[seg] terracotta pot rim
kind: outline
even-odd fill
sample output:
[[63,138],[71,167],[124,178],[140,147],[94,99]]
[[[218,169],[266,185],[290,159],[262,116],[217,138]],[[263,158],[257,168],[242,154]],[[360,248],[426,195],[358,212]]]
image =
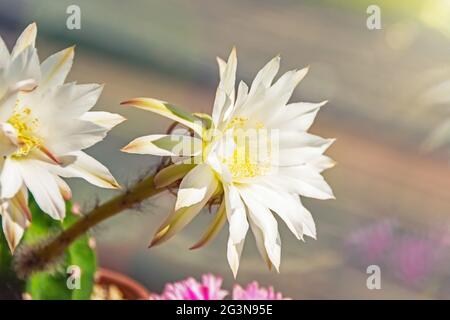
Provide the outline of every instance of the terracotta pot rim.
[[[106,268],[99,268],[96,273],[95,282],[99,284],[114,284],[120,289],[121,289],[125,297],[129,299],[148,300],[150,296],[150,292],[143,286],[134,280],[127,276],[119,272],[114,271]],[[132,294],[136,297],[131,297]]]

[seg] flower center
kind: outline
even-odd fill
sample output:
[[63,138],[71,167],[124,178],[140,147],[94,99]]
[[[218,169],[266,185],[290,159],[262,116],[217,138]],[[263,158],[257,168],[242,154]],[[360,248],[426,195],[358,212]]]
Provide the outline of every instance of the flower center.
[[242,178],[250,178],[267,174],[271,168],[271,150],[272,144],[268,136],[268,131],[262,123],[255,123],[253,128],[248,128],[249,121],[247,118],[237,117],[231,120],[227,127],[228,129],[232,129],[232,136],[235,146],[233,153],[229,156],[224,157],[222,161],[228,168],[234,180],[238,180]]
[[35,134],[38,124],[38,119],[31,117],[31,108],[26,108],[19,110],[15,110],[12,116],[6,121],[13,126],[17,132],[17,137],[20,143],[19,147],[12,155],[12,157],[19,158],[23,157],[29,154],[33,149],[41,146],[42,141]]

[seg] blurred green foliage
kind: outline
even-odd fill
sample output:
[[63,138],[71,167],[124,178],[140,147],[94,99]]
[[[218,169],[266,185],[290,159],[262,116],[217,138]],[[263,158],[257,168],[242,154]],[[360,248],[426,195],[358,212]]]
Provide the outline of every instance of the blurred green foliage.
[[[5,239],[2,232],[0,238],[0,292],[5,295],[5,298],[21,298],[21,292],[24,291],[31,295],[32,299],[43,300],[41,299],[50,300],[56,299],[63,300],[81,300],[90,299],[94,283],[94,277],[97,266],[97,262],[95,252],[89,247],[89,237],[85,235],[73,243],[66,252],[61,263],[52,270],[48,272],[40,272],[33,275],[24,283],[15,276],[12,267],[12,258]],[[24,238],[22,242],[21,246],[35,245],[62,231],[80,218],[71,213],[72,203],[67,201],[66,208],[67,215],[63,222],[54,220],[42,211],[31,197],[29,205],[32,212],[33,220],[31,226],[26,230]],[[79,280],[75,280],[73,276],[67,272],[70,265],[80,269]]]

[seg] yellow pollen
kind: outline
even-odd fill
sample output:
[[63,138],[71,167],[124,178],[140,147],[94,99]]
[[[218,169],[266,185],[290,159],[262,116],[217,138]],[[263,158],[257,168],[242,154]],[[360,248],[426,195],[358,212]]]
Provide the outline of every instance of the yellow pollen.
[[[244,129],[247,125],[248,119],[243,117],[234,117],[227,126],[228,129],[233,129],[233,138],[236,145],[232,155],[222,160],[222,161],[228,168],[233,178],[233,179],[248,178],[264,175],[269,172],[271,165],[270,160],[271,144],[264,132],[264,125],[259,122],[255,123],[255,128],[249,129]],[[265,146],[265,155],[261,156],[261,146]]]
[[38,119],[31,117],[31,108],[25,108],[19,111],[16,109],[12,115],[7,122],[13,126],[17,130],[17,135],[20,145],[20,146],[16,152],[12,154],[12,157],[19,158],[26,156],[31,151],[35,148],[39,147],[42,143],[41,139],[37,137],[34,133],[36,129],[38,124]]

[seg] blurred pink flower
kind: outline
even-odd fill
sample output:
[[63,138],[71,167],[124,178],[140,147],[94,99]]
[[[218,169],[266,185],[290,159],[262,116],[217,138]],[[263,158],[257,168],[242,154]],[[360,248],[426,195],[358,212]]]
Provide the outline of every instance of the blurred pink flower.
[[385,221],[363,228],[361,228],[352,233],[347,239],[347,243],[351,248],[353,252],[358,254],[360,259],[363,259],[365,263],[378,263],[388,248],[392,245],[394,238],[393,231],[394,233],[393,222],[389,221]]
[[[191,277],[178,282],[166,284],[163,293],[160,295],[151,293],[150,300],[222,300],[228,295],[228,291],[221,289],[223,278],[210,274],[206,274],[202,276],[202,281],[201,283]],[[247,285],[245,289],[239,285],[236,284],[233,289],[232,300],[277,300],[290,299],[288,298],[283,298],[282,294],[278,292],[275,292],[273,287],[263,288],[265,287],[260,287],[258,283],[255,281]]]
[[149,300],[223,300],[228,293],[228,291],[220,289],[223,281],[221,277],[217,277],[211,274],[206,274],[202,276],[202,281],[201,283],[191,277],[178,282],[166,284],[164,291],[161,295],[152,294]]
[[440,257],[438,244],[424,239],[410,237],[406,237],[399,240],[397,245],[392,252],[391,261],[392,266],[396,273],[396,276],[406,284],[411,285],[417,285],[432,273],[433,269],[438,263]]
[[288,298],[283,298],[282,294],[278,292],[275,292],[273,287],[266,288],[258,286],[260,285],[255,281],[247,285],[245,289],[239,285],[235,285],[233,289],[233,300],[277,300],[290,299]]

